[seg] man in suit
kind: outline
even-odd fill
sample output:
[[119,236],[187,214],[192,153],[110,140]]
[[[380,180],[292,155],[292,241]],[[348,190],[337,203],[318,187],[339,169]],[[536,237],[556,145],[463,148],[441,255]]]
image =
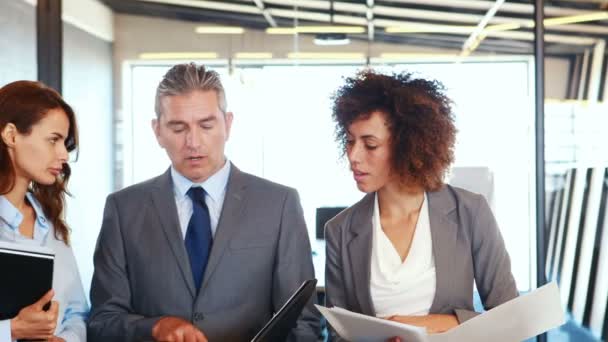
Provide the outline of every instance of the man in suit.
[[[89,339],[93,341],[249,341],[284,303],[303,281],[314,277],[310,245],[301,207],[296,190],[242,172],[224,156],[224,146],[229,136],[233,114],[227,111],[224,90],[217,73],[191,63],[177,65],[168,71],[157,88],[153,129],[160,146],[166,150],[172,165],[163,175],[118,191],[108,197],[94,258],[95,269],[91,289],[92,310],[88,325]],[[290,335],[290,341],[316,341],[320,327],[311,298]]]

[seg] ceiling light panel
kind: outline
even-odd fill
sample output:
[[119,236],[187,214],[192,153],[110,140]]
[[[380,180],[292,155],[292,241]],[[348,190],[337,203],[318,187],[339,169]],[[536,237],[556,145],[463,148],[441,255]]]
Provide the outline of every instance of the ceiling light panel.
[[218,58],[218,54],[214,52],[150,52],[138,54],[140,59],[151,60],[163,60],[186,59],[193,59],[191,60],[200,59],[214,59]]
[[242,34],[245,32],[244,28],[240,27],[224,26],[198,26],[195,30],[196,33],[203,34]]

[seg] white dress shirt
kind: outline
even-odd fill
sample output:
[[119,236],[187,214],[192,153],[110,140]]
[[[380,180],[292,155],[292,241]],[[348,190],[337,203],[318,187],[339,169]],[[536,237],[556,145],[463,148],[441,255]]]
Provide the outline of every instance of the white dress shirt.
[[[3,196],[0,196],[0,240],[16,243],[48,247],[55,253],[53,276],[53,289],[55,293],[53,300],[59,303],[58,319],[55,335],[62,338],[67,342],[86,342],[86,327],[85,323],[89,310],[75,258],[72,249],[61,240],[55,238],[54,229],[51,222],[46,218],[39,203],[29,191],[26,195],[36,214],[33,238],[22,236],[18,228],[23,220],[23,216],[14,205]],[[0,324],[0,342],[12,341],[10,326],[10,320],[2,320]],[[10,272],[10,270],[3,270],[3,272]]]
[[210,221],[212,234],[214,238],[216,232],[219,219],[221,214],[231,167],[230,161],[226,160],[224,166],[202,183],[194,183],[179,173],[175,168],[171,167],[171,174],[174,186],[174,194],[182,236],[185,239],[188,224],[193,212],[192,200],[187,194],[188,190],[194,186],[202,186],[206,193],[205,198],[205,202],[209,210]]
[[371,258],[370,291],[373,304],[378,317],[387,317],[395,315],[427,315],[433,302],[436,290],[436,284],[435,267],[429,217],[428,202],[425,192],[422,206],[419,214],[409,252],[404,262],[382,229],[377,194],[375,198],[373,216],[373,238]]

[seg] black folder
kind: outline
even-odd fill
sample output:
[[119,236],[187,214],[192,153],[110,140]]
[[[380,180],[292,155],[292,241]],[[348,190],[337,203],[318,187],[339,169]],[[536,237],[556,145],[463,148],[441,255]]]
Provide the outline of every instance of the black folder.
[[54,261],[54,254],[51,250],[47,248],[9,242],[0,242],[0,271],[2,275],[0,283],[0,320],[10,319],[16,316],[22,308],[32,304],[37,301],[52,288],[53,271]]
[[270,342],[285,341],[287,338],[291,330],[296,326],[297,320],[310,298],[315,292],[317,279],[311,279],[304,282],[272,318],[256,335],[251,342]]

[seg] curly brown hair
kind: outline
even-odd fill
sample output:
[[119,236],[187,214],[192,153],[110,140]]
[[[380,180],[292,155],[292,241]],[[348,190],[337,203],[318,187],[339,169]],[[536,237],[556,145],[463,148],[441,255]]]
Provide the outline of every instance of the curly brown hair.
[[445,87],[438,81],[415,78],[409,73],[386,75],[365,69],[353,77],[346,78],[345,84],[336,91],[332,98],[333,104],[332,115],[336,125],[335,129],[336,141],[340,144],[342,155],[346,155],[348,129],[352,123],[360,119],[368,119],[373,112],[379,111],[385,114],[390,135],[392,170],[398,173],[401,183],[408,186],[420,186],[431,192],[442,187],[445,174],[454,157],[454,149],[456,130],[452,110],[452,102],[444,93]]
[[[68,117],[69,129],[64,145],[69,153],[78,149],[78,133],[74,111],[62,98],[56,91],[39,82],[27,81],[15,81],[0,88],[0,131],[9,123],[15,124],[20,134],[30,134],[33,125],[39,122],[51,109],[62,109]],[[65,163],[62,168],[62,173],[55,183],[50,185],[40,184],[34,181],[30,185],[29,190],[40,203],[44,213],[53,225],[56,238],[60,239],[69,246],[69,229],[62,216],[65,203],[65,197],[67,185],[71,172],[69,165]],[[0,139],[0,195],[4,195],[12,190],[15,185],[16,176],[12,159],[4,142]]]

